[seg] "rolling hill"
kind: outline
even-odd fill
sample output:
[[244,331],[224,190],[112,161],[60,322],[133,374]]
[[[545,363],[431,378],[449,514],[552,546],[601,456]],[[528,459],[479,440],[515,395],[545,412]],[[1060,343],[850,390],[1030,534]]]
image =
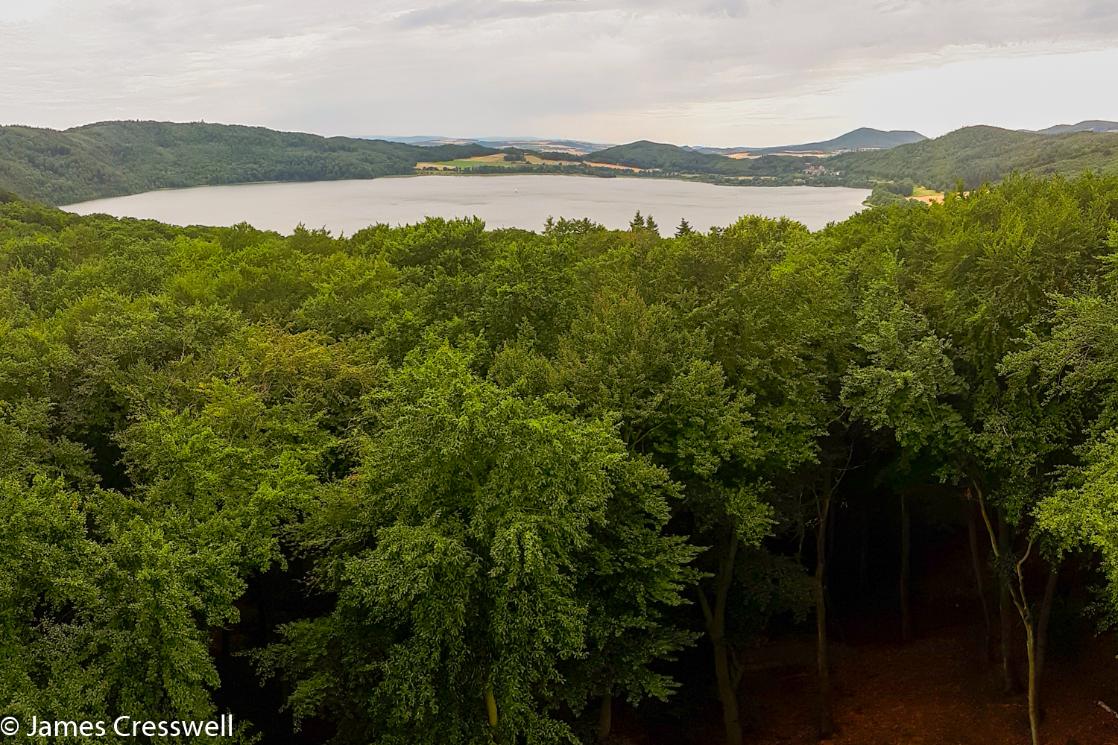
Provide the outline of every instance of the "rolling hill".
[[741,153],[747,153],[756,155],[790,153],[833,153],[857,150],[872,150],[887,149],[901,145],[923,141],[928,138],[918,132],[906,130],[892,130],[886,131],[865,127],[861,127],[829,140],[791,145],[771,147],[747,147],[715,148],[697,147],[692,149],[702,152],[726,155]]
[[1061,124],[1052,126],[1038,131],[1041,134],[1065,134],[1075,132],[1118,132],[1118,122],[1101,120],[1087,120],[1074,124]]
[[765,156],[754,159],[734,159],[721,155],[702,152],[670,144],[642,140],[597,151],[587,156],[596,162],[650,169],[673,174],[701,174],[727,176],[766,176],[773,177],[797,173],[803,170],[806,159],[793,157]]
[[0,188],[56,205],[158,189],[263,181],[295,181],[353,179],[411,173],[420,160],[447,160],[497,152],[479,145],[448,145],[425,147],[391,142],[274,131],[259,127],[198,123],[168,123],[144,121],[102,122],[62,131],[18,126],[0,127]]
[[957,130],[941,137],[876,151],[856,151],[820,158],[769,155],[743,161],[666,144],[641,141],[607,149],[591,155],[595,160],[662,171],[666,174],[701,174],[724,177],[751,177],[757,184],[767,179],[786,184],[793,175],[800,182],[871,187],[876,183],[909,181],[938,189],[950,189],[960,180],[969,188],[985,182],[997,182],[1014,171],[1046,175],[1077,175],[1086,171],[1118,172],[1118,133],[1078,132],[1054,135],[1008,130],[984,125]]
[[1014,171],[1042,175],[1077,175],[1087,171],[1118,172],[1118,134],[1083,132],[1054,135],[1009,130],[987,126],[973,126],[954,131],[936,139],[897,147],[887,151],[850,153],[835,156],[824,161],[826,169],[847,182],[908,181],[939,189],[949,189],[961,180],[968,188],[986,182],[997,182]]

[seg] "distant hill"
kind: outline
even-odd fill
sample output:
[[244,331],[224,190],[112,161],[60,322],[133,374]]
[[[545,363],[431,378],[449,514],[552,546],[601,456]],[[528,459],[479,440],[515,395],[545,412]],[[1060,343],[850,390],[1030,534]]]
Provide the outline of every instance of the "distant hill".
[[536,152],[551,152],[568,153],[576,155],[583,155],[610,147],[608,144],[566,139],[522,139],[512,138],[508,139],[484,138],[476,142],[481,145],[494,148],[514,148]]
[[384,137],[379,139],[427,147],[450,144],[475,144],[496,149],[512,148],[534,152],[555,152],[582,155],[609,147],[609,144],[567,139],[557,139],[522,137],[499,137],[461,138],[437,136],[409,136],[407,137]]
[[1015,171],[1039,174],[1079,175],[1085,171],[1118,172],[1118,133],[1079,132],[1054,135],[1016,131],[978,125],[958,130],[935,139],[900,145],[887,150],[853,151],[826,157],[806,157],[767,155],[753,159],[736,159],[667,144],[639,141],[593,153],[593,160],[657,170],[670,174],[689,174],[726,177],[748,177],[755,183],[789,183],[838,184],[869,187],[877,183],[907,181],[939,189],[950,189],[960,180],[969,188],[985,182],[996,182]]
[[170,123],[143,121],[101,122],[63,131],[16,126],[0,127],[0,187],[28,198],[60,204],[158,189],[262,181],[299,181],[368,178],[411,173],[418,161],[451,159],[493,153],[493,149],[477,145],[445,145],[432,148],[382,141],[281,132],[258,127],[199,123]]
[[732,168],[735,162],[721,155],[702,152],[666,143],[659,143],[646,140],[641,140],[615,146],[592,152],[593,161],[641,168],[688,172],[716,172],[722,168]]
[[1118,172],[1118,133],[1108,134],[1085,132],[1052,135],[1008,130],[989,126],[973,126],[954,131],[936,139],[900,146],[886,151],[849,153],[834,156],[825,161],[826,171],[838,174],[847,182],[865,181],[906,180],[938,189],[952,188],[959,180],[970,188],[985,182],[996,182],[1015,171],[1046,175],[1054,174],[1077,175],[1085,171]]
[[1094,132],[1098,133],[1109,132],[1118,132],[1118,122],[1101,120],[1087,120],[1074,124],[1060,124],[1037,131],[1041,134],[1063,134],[1077,132]]
[[593,152],[588,158],[596,162],[630,166],[645,169],[653,169],[676,174],[703,174],[729,176],[777,176],[800,172],[804,167],[804,160],[800,158],[773,156],[739,160],[716,154],[702,152],[674,145],[642,140]]
[[694,148],[702,152],[728,155],[742,153],[760,155],[769,154],[810,152],[831,153],[869,149],[874,150],[885,149],[926,140],[925,136],[916,131],[898,130],[885,131],[866,127],[861,127],[829,140],[774,147]]

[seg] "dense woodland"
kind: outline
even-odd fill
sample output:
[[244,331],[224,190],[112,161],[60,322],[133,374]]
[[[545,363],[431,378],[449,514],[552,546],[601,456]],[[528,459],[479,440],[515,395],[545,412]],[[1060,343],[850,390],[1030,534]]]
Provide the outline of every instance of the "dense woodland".
[[424,147],[392,142],[275,131],[259,127],[197,123],[124,121],[92,124],[63,131],[17,126],[0,126],[0,188],[52,204],[63,204],[166,188],[267,181],[303,181],[370,178],[413,173],[417,161],[440,160],[495,153],[493,149],[475,145],[452,145]]
[[[192,719],[232,710],[244,741],[408,744],[563,743],[605,741],[622,709],[654,722],[697,722],[714,711],[727,744],[749,741],[743,670],[771,637],[785,632],[817,639],[818,730],[827,735],[849,715],[831,700],[830,638],[838,607],[847,618],[884,597],[904,639],[922,633],[921,576],[911,559],[913,537],[941,532],[970,545],[972,565],[960,580],[975,600],[969,623],[987,636],[994,662],[1029,713],[1005,742],[1043,742],[1046,639],[1096,633],[1118,620],[1118,179],[1087,176],[1072,180],[1018,177],[934,204],[873,208],[815,234],[793,222],[751,218],[701,235],[684,224],[666,239],[642,216],[626,232],[557,219],[542,232],[488,229],[476,220],[370,227],[345,238],[302,229],[287,237],[247,227],[190,228],[67,213],[7,195],[0,203],[0,696],[5,715],[99,719],[127,713]],[[859,589],[845,547],[859,546],[876,590]]]
[[936,189],[952,189],[961,181],[966,188],[973,188],[987,182],[997,182],[1011,173],[1029,173],[1043,176],[1058,175],[1074,177],[1088,171],[1110,175],[1118,174],[1118,131],[1105,133],[1084,131],[1054,134],[1009,130],[988,126],[973,126],[954,131],[935,139],[885,150],[844,154],[822,161],[829,170],[841,172],[851,184],[860,182],[909,181]]

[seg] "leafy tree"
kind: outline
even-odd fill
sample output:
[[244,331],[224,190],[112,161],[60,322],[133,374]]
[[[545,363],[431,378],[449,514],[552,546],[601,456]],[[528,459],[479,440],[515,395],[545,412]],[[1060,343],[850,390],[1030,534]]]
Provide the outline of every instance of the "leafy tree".
[[[575,739],[569,727],[552,710],[561,699],[580,709],[589,695],[665,696],[672,684],[647,666],[678,648],[687,638],[661,621],[662,609],[678,604],[693,552],[679,540],[659,535],[666,516],[667,486],[660,471],[629,458],[607,424],[564,417],[476,378],[465,355],[446,348],[407,364],[384,392],[370,400],[374,420],[357,480],[324,493],[322,506],[303,534],[307,547],[327,546],[315,581],[338,595],[334,611],[325,617],[286,625],[281,643],[262,658],[265,669],[282,671],[296,682],[291,701],[298,717],[325,710],[339,717],[338,742],[561,742]],[[629,506],[623,523],[608,524],[609,517]],[[617,615],[624,596],[629,612]],[[575,684],[565,688],[564,668]]]

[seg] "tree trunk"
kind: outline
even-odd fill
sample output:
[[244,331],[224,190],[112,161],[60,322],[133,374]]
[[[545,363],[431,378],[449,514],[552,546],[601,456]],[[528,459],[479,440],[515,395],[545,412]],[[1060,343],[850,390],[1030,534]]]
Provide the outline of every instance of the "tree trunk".
[[[1034,546],[1034,540],[1030,538],[1026,551],[1014,564],[1015,577],[1011,577],[1005,567],[999,572],[1003,594],[1011,601],[1024,628],[1026,645],[1027,679],[1027,705],[1032,745],[1040,745],[1039,732],[1039,678],[1035,620],[1027,597],[1024,569]],[[1011,557],[1011,540],[1008,526],[1003,515],[998,514],[998,527],[996,533],[987,513],[980,489],[975,482],[975,490],[995,559],[1000,563]],[[1015,683],[1009,650],[1012,646],[1007,642],[1012,630],[1011,623],[1007,632],[1004,612],[1007,603],[1002,602],[1002,637],[1003,666],[1006,671],[1007,687]]]
[[902,642],[907,643],[912,637],[909,583],[910,577],[911,529],[907,495],[903,489],[900,495],[901,540],[900,545],[900,571],[899,584],[901,619],[901,636]]
[[827,537],[831,496],[831,484],[829,479],[818,500],[818,515],[816,535],[816,566],[814,580],[814,592],[816,609],[817,643],[817,668],[819,688],[819,738],[830,738],[834,731],[829,660],[829,647],[827,631],[827,622],[825,580]]
[[[1011,578],[999,572],[999,597],[1000,645],[1004,692],[1010,694],[1018,692],[1020,688],[1015,668],[1016,660],[1014,653],[1013,637],[1015,609],[1012,600],[1009,584]],[[1009,526],[1000,514],[998,520],[998,535],[999,553],[1003,556],[1008,555],[1010,550],[1010,535]]]
[[715,670],[719,696],[722,705],[723,719],[727,745],[741,745],[742,738],[736,688],[733,684],[729,666],[728,656],[724,638],[720,638],[714,642],[715,658]]
[[1032,745],[1040,745],[1039,732],[1039,710],[1037,657],[1036,644],[1032,619],[1024,620],[1026,639],[1026,648],[1028,667],[1028,692],[1027,696],[1030,731]]
[[[1051,612],[1058,583],[1060,565],[1058,561],[1050,566],[1049,572],[1038,616],[1036,636],[1036,672],[1038,691],[1042,690],[1043,677],[1045,668],[1048,633]],[[1043,696],[1041,695],[1038,704],[1040,716],[1043,720]]]
[[985,592],[983,576],[984,572],[980,556],[977,533],[977,523],[974,509],[968,501],[965,505],[967,519],[968,539],[977,593],[981,606],[984,624],[986,656],[988,660],[993,660],[992,628],[990,611]]
[[732,527],[720,547],[719,567],[715,579],[715,595],[713,608],[709,603],[703,590],[699,587],[699,600],[707,625],[708,635],[712,643],[716,683],[722,710],[726,741],[727,745],[740,745],[743,741],[739,714],[737,681],[730,667],[730,652],[725,637],[725,620],[728,595],[732,583],[738,540]]
[[602,695],[597,731],[597,738],[599,742],[603,742],[610,736],[612,725],[612,696],[608,694]]

